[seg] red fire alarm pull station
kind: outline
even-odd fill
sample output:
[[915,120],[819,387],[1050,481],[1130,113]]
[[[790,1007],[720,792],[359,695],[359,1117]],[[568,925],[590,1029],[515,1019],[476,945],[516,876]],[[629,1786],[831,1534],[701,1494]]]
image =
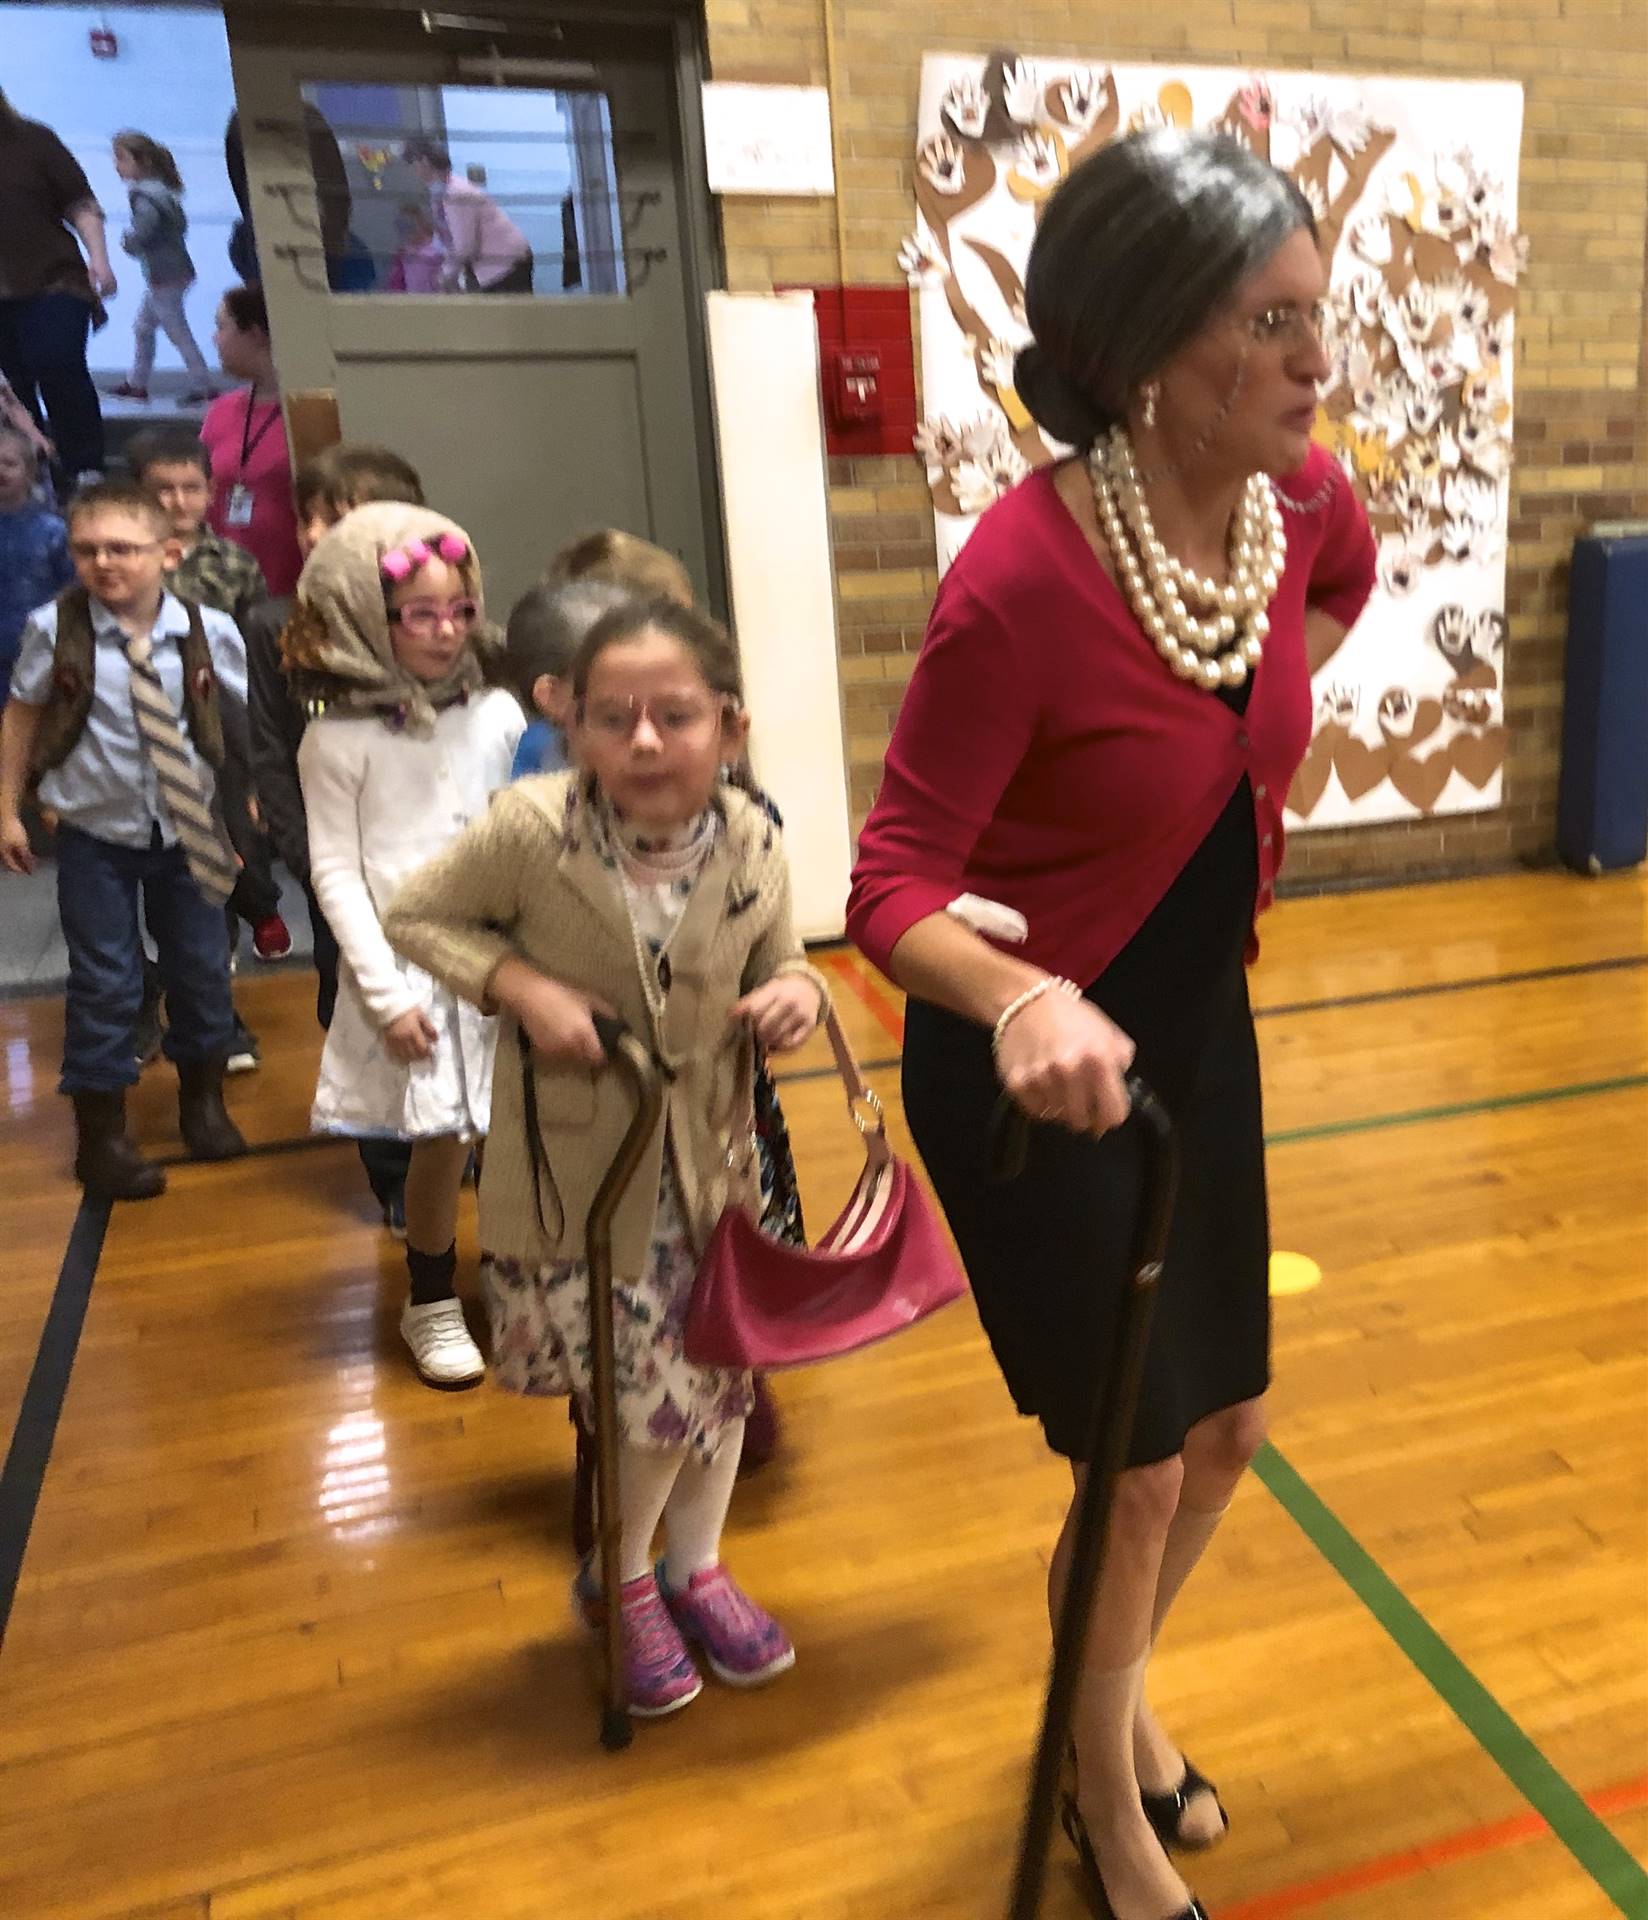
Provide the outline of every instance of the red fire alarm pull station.
[[882,417],[881,358],[879,352],[848,348],[834,350],[831,356],[830,407],[832,423],[840,427],[879,421]]
[[101,59],[112,59],[118,56],[118,41],[116,33],[106,25],[90,29],[90,49],[94,57]]

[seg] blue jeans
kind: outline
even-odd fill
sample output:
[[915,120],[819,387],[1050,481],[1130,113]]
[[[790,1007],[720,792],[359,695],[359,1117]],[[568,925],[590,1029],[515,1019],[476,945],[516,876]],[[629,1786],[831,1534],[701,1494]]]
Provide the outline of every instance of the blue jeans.
[[69,293],[45,293],[26,298],[0,299],[0,370],[36,421],[55,442],[57,464],[70,481],[81,472],[103,469],[105,458],[104,428],[98,394],[87,367],[87,346],[93,312],[89,301]]
[[156,940],[169,1017],[163,1051],[178,1066],[221,1060],[230,1052],[234,1031],[226,924],[222,908],[207,901],[189,872],[182,847],[162,848],[157,830],[148,848],[117,847],[65,824],[59,827],[57,853],[58,906],[69,959],[63,1071],[58,1090],[66,1094],[119,1090],[140,1077],[132,1041],[144,991],[139,906]]

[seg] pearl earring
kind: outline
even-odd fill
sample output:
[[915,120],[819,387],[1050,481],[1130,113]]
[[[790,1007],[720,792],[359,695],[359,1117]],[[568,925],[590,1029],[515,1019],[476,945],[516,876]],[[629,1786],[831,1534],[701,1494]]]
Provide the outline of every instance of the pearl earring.
[[1156,423],[1157,404],[1160,392],[1159,383],[1153,381],[1145,384],[1141,391],[1142,406],[1141,423],[1145,430],[1153,430]]

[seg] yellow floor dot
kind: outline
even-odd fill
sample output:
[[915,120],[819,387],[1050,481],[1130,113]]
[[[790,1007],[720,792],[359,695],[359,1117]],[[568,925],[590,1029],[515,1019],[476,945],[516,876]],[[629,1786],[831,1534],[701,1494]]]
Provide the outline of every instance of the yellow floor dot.
[[1271,1255],[1269,1279],[1270,1292],[1273,1297],[1293,1295],[1309,1291],[1321,1283],[1323,1277],[1321,1267],[1308,1257],[1297,1253],[1278,1251]]

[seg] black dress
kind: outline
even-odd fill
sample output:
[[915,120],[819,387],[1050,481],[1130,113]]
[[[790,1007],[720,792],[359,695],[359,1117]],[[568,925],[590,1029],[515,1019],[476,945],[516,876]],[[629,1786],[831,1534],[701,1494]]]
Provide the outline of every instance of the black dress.
[[[1183,1161],[1179,1194],[1153,1321],[1127,1464],[1150,1464],[1178,1453],[1188,1429],[1205,1416],[1262,1394],[1269,1383],[1269,1233],[1259,1069],[1244,957],[1259,879],[1253,795],[1245,775],[1213,827],[1139,931],[1086,994],[1137,1043],[1136,1071],[1157,1091],[1175,1122]],[[1075,1461],[1086,1456],[1096,1394],[1118,1329],[1140,1187],[1140,1145],[1132,1126],[1094,1140],[1051,1125],[1033,1126],[1026,1170],[1014,1182],[992,1185],[986,1167],[990,1118],[1000,1094],[986,1029],[927,1003],[909,1002],[902,1088],[909,1124],[959,1246],[988,1337],[1019,1412],[1041,1420],[1050,1448]]]

